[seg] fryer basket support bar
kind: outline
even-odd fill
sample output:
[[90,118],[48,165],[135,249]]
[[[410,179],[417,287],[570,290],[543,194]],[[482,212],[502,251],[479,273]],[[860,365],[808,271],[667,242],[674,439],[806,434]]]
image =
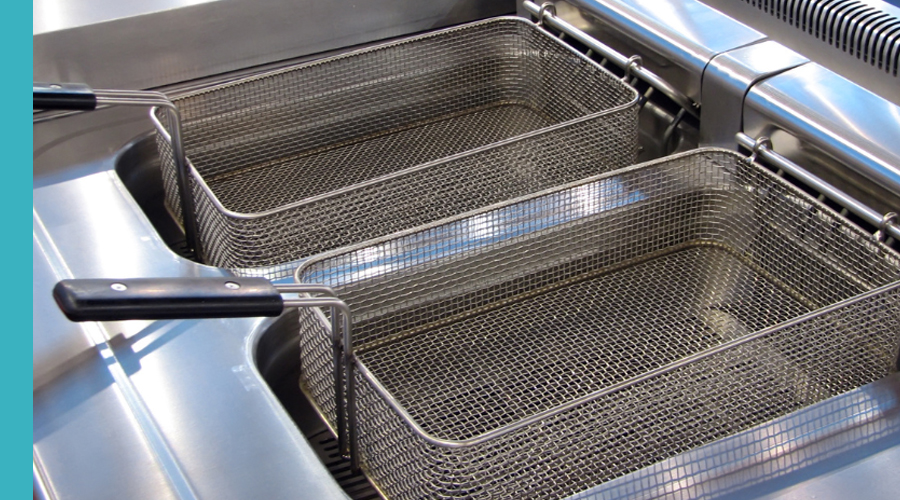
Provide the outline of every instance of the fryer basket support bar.
[[764,159],[772,165],[787,172],[807,185],[815,189],[880,230],[876,234],[876,238],[883,239],[883,235],[888,235],[900,242],[900,222],[895,212],[881,214],[860,201],[854,198],[809,172],[771,149],[771,142],[765,137],[754,138],[740,131],[736,136],[737,143],[751,151],[751,156],[747,159],[752,162],[757,157]]
[[688,113],[699,119],[699,105],[662,78],[641,65],[639,56],[628,57],[611,48],[555,15],[555,9],[552,2],[545,2],[540,5],[526,0],[522,3],[526,10],[537,17],[539,23],[546,23],[554,28],[579,41],[596,53],[624,70],[626,75],[626,81],[633,77],[643,81],[672,100]]

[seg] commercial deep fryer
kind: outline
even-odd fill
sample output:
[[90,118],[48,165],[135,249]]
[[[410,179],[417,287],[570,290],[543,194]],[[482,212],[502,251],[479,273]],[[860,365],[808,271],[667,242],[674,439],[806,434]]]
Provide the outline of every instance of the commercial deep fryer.
[[[900,351],[900,254],[749,158],[722,149],[699,149],[592,178],[314,257],[296,270],[297,285],[275,288],[262,279],[62,281],[53,292],[66,315],[78,321],[279,315],[284,305],[299,306],[301,386],[342,440],[378,491],[387,498],[555,498],[567,496],[886,377],[896,370]],[[284,303],[279,293],[305,293]]]
[[[157,241],[166,240],[165,223],[142,196],[148,176],[132,176],[134,164],[156,145],[142,138],[120,150],[118,145],[137,136],[132,125],[97,126],[122,115],[107,109],[96,115],[54,120],[35,114],[35,485],[77,497],[98,498],[104,494],[188,498],[330,496],[321,480],[324,467],[307,461],[307,447],[267,388],[271,387],[315,447],[321,434],[310,434],[296,403],[296,349],[296,312],[275,321],[124,322],[84,326],[114,380],[108,392],[120,392],[122,412],[103,406],[103,418],[68,420],[73,415],[89,416],[103,396],[85,377],[86,356],[48,371],[38,363],[46,321],[54,315],[41,301],[53,282],[38,272],[44,254],[57,278],[99,276],[208,276],[226,272],[177,259]],[[705,144],[735,149],[734,132],[747,132],[737,140],[744,151],[862,228],[860,240],[894,246],[896,199],[892,169],[897,124],[883,98],[862,90],[856,83],[882,94],[897,87],[890,55],[898,37],[891,11],[872,2],[717,2],[734,17],[744,19],[769,37],[702,8],[692,1],[574,0],[543,9],[520,6],[520,15],[543,19],[543,27],[635,85],[641,93],[641,158],[653,158]],[[730,414],[763,419],[761,424],[706,445],[686,444],[673,456],[576,494],[577,498],[761,496],[803,492],[820,498],[849,492],[875,497],[896,481],[889,466],[896,430],[896,374],[837,396],[795,409],[778,406],[780,395],[799,394],[799,401],[814,401],[818,392],[807,376],[786,375],[780,379],[793,390],[768,392],[760,398],[790,413],[770,420],[749,410]],[[98,165],[76,157],[82,177],[47,180],[46,135],[66,146],[91,136],[111,135],[108,148],[120,157]],[[792,54],[777,45],[789,42],[775,27],[778,23],[808,27],[828,21],[844,39],[810,28],[809,38],[823,37],[829,48]],[[365,477],[349,475],[332,445],[325,444],[319,456],[353,498],[366,498]],[[864,205],[809,178],[772,153],[773,148],[862,201]],[[693,412],[679,411],[659,424],[702,428]],[[171,89],[174,97],[235,78],[226,75]],[[708,310],[704,318],[720,329],[735,324],[733,312]],[[619,51],[608,54],[565,26],[566,21]],[[521,472],[537,491],[543,470],[539,465]],[[120,420],[140,431],[137,441],[122,439]],[[115,163],[116,173],[85,176],[86,168],[108,169]],[[890,311],[873,316],[890,333]],[[804,8],[805,24],[782,12]],[[860,58],[852,72],[835,62]],[[585,481],[579,468],[572,468],[571,483]],[[597,189],[608,194],[620,192],[614,182]],[[792,237],[814,245],[801,227]],[[871,339],[841,346],[848,354]],[[483,235],[494,221],[474,221]],[[861,366],[837,367],[841,373],[859,373]],[[82,136],[65,136],[66,120]],[[598,203],[598,217],[616,207]],[[731,349],[745,355],[756,342]],[[506,492],[519,483],[489,485]],[[620,209],[642,201],[632,195]],[[160,65],[144,64],[159,77]],[[665,435],[653,434],[653,440],[666,444]],[[54,401],[63,413],[48,412]],[[766,348],[767,360],[781,360]],[[804,216],[817,222],[818,211]],[[816,349],[815,340],[800,349]],[[89,475],[79,464],[92,464]],[[754,24],[768,15],[769,24]]]

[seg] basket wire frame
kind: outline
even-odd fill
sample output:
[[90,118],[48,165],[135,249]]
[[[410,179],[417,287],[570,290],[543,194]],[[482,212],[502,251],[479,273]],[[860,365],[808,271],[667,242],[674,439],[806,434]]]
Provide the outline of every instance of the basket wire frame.
[[[291,275],[294,261],[328,250],[391,233],[632,164],[637,156],[638,94],[605,69],[525,19],[509,17],[478,22],[290,68],[200,91],[174,100],[182,115],[185,149],[190,165],[204,263],[273,279]],[[155,116],[167,205],[177,218],[181,216],[165,116]],[[572,154],[593,155],[593,163],[546,160],[569,142],[580,145]],[[477,158],[457,159],[471,150],[482,152]]]
[[[615,172],[316,257],[297,270],[297,281],[330,285],[352,309],[361,461],[369,477],[391,498],[560,497],[572,494],[879,379],[894,371],[900,347],[900,256],[823,205],[757,165],[727,150],[699,150]],[[329,422],[335,423],[330,334],[323,313],[300,313],[302,386]]]

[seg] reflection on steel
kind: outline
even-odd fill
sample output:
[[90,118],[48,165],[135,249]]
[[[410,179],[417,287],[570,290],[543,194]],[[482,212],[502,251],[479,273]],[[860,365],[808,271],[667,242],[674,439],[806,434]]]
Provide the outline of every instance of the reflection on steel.
[[[817,173],[831,183],[855,184],[862,193],[852,192],[858,198],[874,198],[882,211],[900,210],[900,128],[900,107],[862,88],[848,80],[814,63],[808,63],[771,77],[754,86],[747,95],[744,106],[744,132],[752,137],[769,136],[781,154],[812,171],[812,166],[803,162],[812,161],[825,164],[822,168],[828,168],[828,161],[839,164],[831,167],[830,177]],[[797,144],[793,144],[785,134],[795,137]],[[848,176],[856,176],[858,180],[847,180]]]
[[896,0],[891,0],[893,4],[880,0],[769,0],[765,2],[754,0],[704,0],[707,4],[765,33],[770,38],[802,54],[818,64],[893,102],[900,105],[900,7]]
[[700,123],[700,146],[709,146],[735,148],[734,136],[743,128],[742,117],[744,99],[748,91],[758,82],[779,73],[808,62],[807,59],[771,40],[736,49],[714,57],[704,71],[702,83],[702,92],[704,107],[703,118]]
[[84,82],[96,88],[150,89],[276,62],[511,13],[515,9],[510,0],[432,0],[425,2],[370,0],[363,2],[344,0],[314,3],[291,0],[209,0],[34,0],[33,77],[35,81]]
[[33,457],[33,492],[35,500],[54,500],[58,497],[52,491],[49,485],[44,478],[43,473],[38,466],[37,457]]

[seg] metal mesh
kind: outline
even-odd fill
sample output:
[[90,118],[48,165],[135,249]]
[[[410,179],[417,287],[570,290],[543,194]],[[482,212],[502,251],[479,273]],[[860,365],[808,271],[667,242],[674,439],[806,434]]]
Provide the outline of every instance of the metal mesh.
[[[604,69],[522,18],[497,18],[279,71],[207,90],[174,100],[182,114],[185,151],[196,171],[194,191],[205,263],[232,269],[276,266],[331,249],[411,227],[634,163],[637,146],[637,94]],[[180,214],[170,148],[166,140],[159,140],[168,204],[173,213]],[[570,162],[543,160],[563,140],[581,143],[580,150],[592,156]],[[473,160],[440,161],[465,151],[501,149]],[[290,265],[270,272],[271,279],[290,274]],[[554,136],[541,133],[556,127]]]
[[[883,377],[894,369],[900,346],[900,256],[808,196],[756,165],[746,165],[734,152],[701,150],[638,166],[311,259],[296,273],[299,281],[332,285],[353,310],[355,345],[358,358],[359,428],[363,466],[376,484],[392,498],[563,497]],[[330,334],[322,313],[301,312],[301,382],[328,420],[334,422]],[[409,415],[405,418],[388,405],[387,394]]]

